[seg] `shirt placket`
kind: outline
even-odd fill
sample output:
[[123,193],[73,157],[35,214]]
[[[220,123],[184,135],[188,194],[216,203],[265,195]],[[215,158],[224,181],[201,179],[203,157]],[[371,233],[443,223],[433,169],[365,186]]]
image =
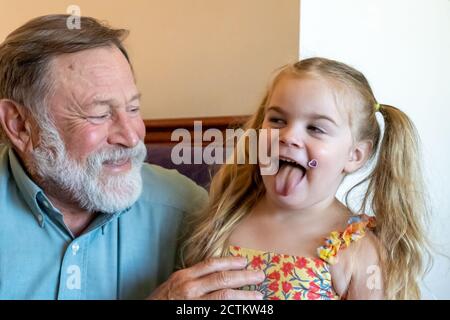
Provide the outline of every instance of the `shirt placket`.
[[87,251],[88,249],[87,244],[89,235],[85,235],[72,241],[67,248],[62,262],[61,269],[59,286],[58,299],[63,300],[77,300],[85,298],[86,288],[87,283],[86,279],[87,275]]

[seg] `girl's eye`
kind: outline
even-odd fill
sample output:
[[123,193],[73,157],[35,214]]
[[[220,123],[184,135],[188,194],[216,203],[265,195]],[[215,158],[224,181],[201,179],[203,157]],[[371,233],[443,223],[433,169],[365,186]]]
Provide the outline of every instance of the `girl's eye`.
[[309,126],[308,129],[309,130],[315,133],[322,134],[326,133],[325,132],[325,131],[318,127],[314,126]]
[[280,125],[284,125],[285,123],[285,121],[283,119],[274,117],[270,117],[272,118],[269,118],[269,122],[275,124]]

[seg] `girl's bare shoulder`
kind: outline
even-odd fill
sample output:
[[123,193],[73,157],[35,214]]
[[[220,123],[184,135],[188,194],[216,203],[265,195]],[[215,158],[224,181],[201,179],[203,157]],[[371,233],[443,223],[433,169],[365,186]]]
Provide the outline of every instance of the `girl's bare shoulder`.
[[348,299],[381,299],[383,296],[382,269],[380,257],[382,248],[378,238],[371,230],[366,230],[364,237],[353,243],[346,249],[339,251],[337,258],[337,263],[331,266],[330,269],[334,288],[339,295]]

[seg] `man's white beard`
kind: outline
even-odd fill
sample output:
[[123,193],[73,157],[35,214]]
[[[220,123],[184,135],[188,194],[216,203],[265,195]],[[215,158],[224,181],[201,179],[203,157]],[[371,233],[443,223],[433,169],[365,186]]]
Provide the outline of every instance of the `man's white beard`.
[[[67,195],[82,208],[90,212],[97,212],[112,213],[123,210],[132,205],[139,197],[142,191],[141,167],[146,156],[146,148],[142,140],[134,148],[116,147],[112,149],[99,151],[89,155],[84,166],[67,155],[66,148],[55,127],[48,122],[41,130],[41,144],[33,151],[34,169],[47,185],[51,186],[53,190],[59,190]],[[102,173],[104,160],[112,163],[128,157],[131,162],[131,168],[129,172],[123,174],[109,175]]]

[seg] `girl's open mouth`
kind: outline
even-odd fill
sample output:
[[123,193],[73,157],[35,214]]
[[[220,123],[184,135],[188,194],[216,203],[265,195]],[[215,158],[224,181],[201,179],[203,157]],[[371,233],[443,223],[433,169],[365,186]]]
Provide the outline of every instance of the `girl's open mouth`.
[[279,194],[285,196],[291,194],[297,185],[302,181],[304,176],[305,176],[306,170],[302,165],[295,161],[291,159],[285,158],[280,157],[279,164],[279,169],[276,175],[275,180],[275,191]]

